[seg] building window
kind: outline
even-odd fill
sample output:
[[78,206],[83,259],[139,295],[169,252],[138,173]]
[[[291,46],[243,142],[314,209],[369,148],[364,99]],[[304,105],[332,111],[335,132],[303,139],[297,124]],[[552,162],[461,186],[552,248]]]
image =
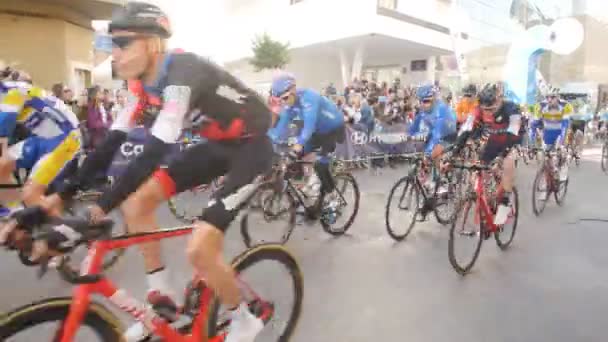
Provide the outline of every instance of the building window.
[[398,4],[398,0],[378,0],[378,7],[394,10],[397,10]]
[[305,0],[290,0],[290,5],[293,5],[301,2]]
[[411,62],[410,69],[412,72],[417,71],[426,71],[427,69],[427,61],[425,60],[414,60],[412,61]]

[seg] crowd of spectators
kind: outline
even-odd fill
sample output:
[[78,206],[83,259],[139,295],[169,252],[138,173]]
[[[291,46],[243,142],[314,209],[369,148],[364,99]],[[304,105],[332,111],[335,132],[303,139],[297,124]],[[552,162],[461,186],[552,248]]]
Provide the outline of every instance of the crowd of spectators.
[[350,123],[363,125],[372,130],[376,121],[386,124],[400,123],[404,123],[412,120],[419,104],[415,95],[416,87],[401,85],[400,79],[397,78],[390,84],[383,82],[379,84],[374,81],[369,81],[355,78],[349,85],[344,88],[343,92],[338,92],[334,84],[330,84],[323,90],[323,94],[331,99],[341,108],[344,113],[346,121]]
[[89,147],[93,148],[103,141],[117,114],[125,104],[126,98],[126,90],[119,90],[115,91],[108,89],[104,89],[98,86],[93,86],[84,90],[76,97],[74,91],[61,83],[57,83],[51,87],[52,96],[63,101],[77,116],[88,133],[88,143]]

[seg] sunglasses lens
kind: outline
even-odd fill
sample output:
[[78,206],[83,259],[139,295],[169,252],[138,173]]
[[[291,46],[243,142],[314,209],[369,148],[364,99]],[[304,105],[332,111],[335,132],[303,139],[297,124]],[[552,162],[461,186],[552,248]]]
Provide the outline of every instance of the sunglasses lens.
[[114,37],[112,38],[112,42],[113,46],[119,48],[119,49],[123,49],[129,45],[134,39],[134,37],[120,36],[122,37]]

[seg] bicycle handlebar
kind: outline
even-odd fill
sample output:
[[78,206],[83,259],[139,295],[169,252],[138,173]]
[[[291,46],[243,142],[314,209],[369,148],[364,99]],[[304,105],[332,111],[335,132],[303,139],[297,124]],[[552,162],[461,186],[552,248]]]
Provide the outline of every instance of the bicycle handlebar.
[[487,170],[491,170],[492,167],[488,165],[480,164],[460,164],[456,163],[458,164],[452,164],[453,169],[454,168],[472,170],[476,171]]

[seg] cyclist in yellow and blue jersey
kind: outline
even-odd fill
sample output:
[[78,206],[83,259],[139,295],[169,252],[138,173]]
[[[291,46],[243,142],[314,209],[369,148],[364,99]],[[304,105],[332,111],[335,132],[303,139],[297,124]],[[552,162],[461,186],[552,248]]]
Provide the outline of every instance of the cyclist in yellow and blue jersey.
[[4,146],[10,140],[15,132],[17,125],[24,127],[29,133],[28,137],[7,147],[0,156],[0,184],[7,184],[14,183],[13,172],[19,169],[25,169],[30,172],[28,181],[24,187],[20,198],[15,198],[15,193],[0,192],[0,201],[5,203],[17,200],[21,200],[27,205],[39,204],[51,183],[57,180],[67,165],[75,158],[81,147],[81,140],[79,128],[79,122],[75,114],[61,100],[51,96],[46,96],[42,89],[32,86],[30,82],[25,81],[12,80],[0,80],[0,142],[5,141]]
[[546,146],[554,146],[563,143],[569,126],[570,116],[573,112],[572,106],[567,102],[560,99],[557,90],[551,90],[548,94],[546,100],[535,105],[534,112],[534,119],[530,126],[530,135],[531,141],[534,141],[536,134],[536,128],[543,128],[543,140]]

